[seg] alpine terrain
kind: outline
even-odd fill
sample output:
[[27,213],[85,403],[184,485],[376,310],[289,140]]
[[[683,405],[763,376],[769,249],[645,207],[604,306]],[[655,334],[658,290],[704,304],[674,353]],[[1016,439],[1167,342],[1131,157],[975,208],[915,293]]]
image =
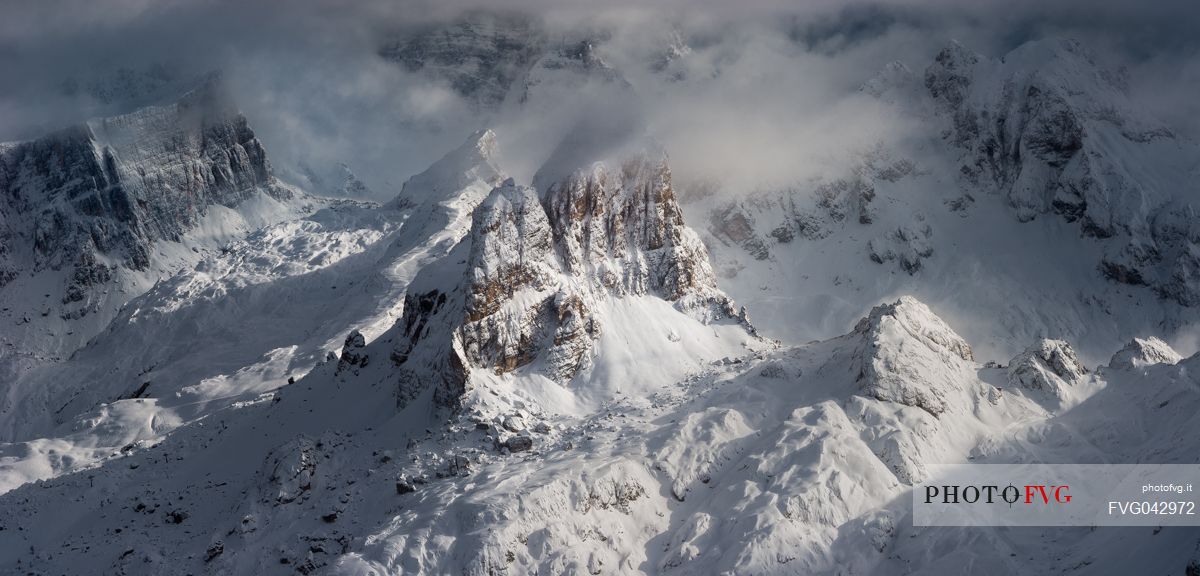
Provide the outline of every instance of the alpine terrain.
[[[0,147],[0,574],[165,574],[389,574],[1200,574],[1200,529],[1184,527],[926,527],[913,525],[913,489],[940,464],[1200,464],[1200,357],[1194,340],[1200,317],[1200,146],[1140,103],[1134,78],[1081,41],[1052,36],[1023,41],[994,56],[947,39],[923,61],[875,62],[838,101],[902,122],[906,128],[827,158],[794,157],[810,168],[803,177],[748,179],[693,171],[690,148],[669,135],[668,100],[746,80],[737,68],[777,48],[749,41],[734,51],[714,26],[665,20],[631,25],[617,17],[571,26],[519,12],[471,10],[448,19],[433,13],[378,35],[354,57],[461,104],[478,126],[454,136],[460,143],[394,190],[359,179],[347,157],[332,185],[273,168],[269,134],[287,134],[260,99],[238,88],[246,74],[121,73],[90,85],[113,113]],[[804,35],[792,29],[784,55],[799,59]],[[428,119],[401,123],[413,131],[448,128]],[[580,118],[561,111],[574,98],[589,101]],[[332,90],[386,91],[366,83]]]

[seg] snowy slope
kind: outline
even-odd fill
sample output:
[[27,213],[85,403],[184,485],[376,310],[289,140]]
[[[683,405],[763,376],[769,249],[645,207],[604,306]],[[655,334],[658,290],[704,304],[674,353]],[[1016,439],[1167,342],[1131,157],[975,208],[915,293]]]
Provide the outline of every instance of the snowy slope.
[[[16,407],[4,422],[11,444],[0,445],[0,487],[8,489],[35,478],[48,477],[90,465],[138,442],[152,443],[175,427],[286,384],[289,378],[298,378],[339,347],[349,331],[360,330],[372,338],[394,323],[401,310],[406,285],[425,261],[443,256],[467,231],[470,212],[502,175],[492,162],[494,135],[483,131],[405,185],[403,197],[386,206],[350,201],[329,202],[310,216],[269,226],[233,243],[188,270],[156,284],[148,293],[128,303],[108,328],[68,360],[28,372],[17,384],[29,394],[14,400]],[[131,360],[114,366],[114,354]],[[423,198],[419,205],[405,198]]]
[[909,293],[933,304],[958,323],[985,359],[1000,360],[1012,356],[1036,337],[1064,338],[1073,341],[1087,360],[1096,363],[1129,338],[1150,333],[1185,342],[1194,332],[1198,318],[1190,295],[1197,285],[1191,275],[1197,246],[1191,216],[1198,146],[1176,136],[1129,101],[1121,75],[1109,72],[1075,41],[1045,40],[1027,44],[1000,59],[988,59],[952,42],[921,75],[898,63],[890,65],[855,97],[888,113],[919,120],[931,128],[862,150],[848,166],[829,168],[823,177],[785,187],[752,191],[731,203],[726,194],[685,193],[684,209],[693,221],[709,221],[704,230],[724,287],[756,313],[767,332],[795,343],[847,330],[865,307]]
[[[1,499],[7,521],[0,537],[9,566],[73,572],[87,565],[125,574],[242,573],[527,573],[532,571],[606,573],[894,573],[898,570],[934,573],[973,564],[1042,574],[1087,564],[1178,571],[1188,563],[1200,533],[1187,529],[1065,530],[914,529],[906,526],[906,484],[929,463],[980,459],[996,462],[1070,454],[1075,460],[1137,461],[1147,445],[1179,446],[1180,452],[1159,454],[1173,461],[1195,461],[1178,435],[1114,436],[1111,425],[1136,432],[1139,420],[1126,415],[1168,410],[1174,425],[1188,427],[1196,414],[1188,363],[1057,375],[1067,387],[1101,389],[1058,416],[1041,407],[1041,395],[974,361],[969,346],[925,306],[911,298],[872,311],[851,334],[832,340],[701,366],[693,375],[650,394],[615,397],[585,417],[538,416],[529,450],[498,447],[493,427],[430,418],[431,390],[396,412],[393,388],[352,376],[357,352],[257,401],[236,405],[178,430],[160,444],[135,451],[94,470],[15,490]],[[1156,553],[1131,559],[1116,542],[1131,539]],[[1070,546],[1065,555],[1044,538]],[[367,354],[387,349],[370,343]]]
[[[413,432],[438,415],[454,414],[452,429],[489,430],[494,454],[530,450],[534,434],[551,434],[557,420],[571,421],[622,395],[643,396],[714,360],[772,346],[754,334],[742,312],[717,290],[701,243],[680,219],[665,158],[645,155],[594,163],[562,180],[542,197],[510,180],[493,190],[474,212],[469,233],[461,228],[463,213],[451,208],[475,198],[483,177],[498,178],[501,174],[486,163],[494,137],[483,132],[425,173],[411,179],[405,193],[387,209],[408,209],[410,196],[431,198],[418,223],[443,227],[409,235],[429,239],[408,255],[398,242],[382,242],[385,254],[430,259],[409,286],[402,318],[370,344],[357,330],[347,337],[339,359],[318,364],[310,374],[277,392],[261,394],[272,385],[258,367],[246,377],[189,386],[149,399],[131,399],[105,405],[76,423],[68,435],[9,446],[5,467],[10,487],[31,477],[59,474],[99,460],[115,432],[142,435],[123,449],[106,448],[114,454],[144,454],[205,429],[207,423],[256,429],[262,415],[242,420],[243,410],[284,410],[281,425],[267,428],[267,445],[247,437],[236,441],[247,459],[268,458],[273,482],[283,483],[268,500],[286,504],[311,489],[309,463],[322,444],[294,435],[311,424],[345,430],[378,425]],[[167,319],[188,318],[177,302],[194,299],[185,287],[194,280],[181,275],[178,286],[164,291],[177,297],[159,305]],[[274,237],[271,230],[296,225],[290,223],[263,230],[242,248],[257,260],[271,260],[250,250],[257,236]],[[506,357],[509,343],[532,343],[532,353]],[[227,469],[238,474],[259,469],[225,456]],[[132,325],[151,303],[150,296],[134,302]],[[260,334],[251,333],[240,346],[262,346]],[[652,361],[656,369],[638,371],[634,381],[629,368]],[[644,328],[639,335],[616,329],[636,322]],[[400,267],[384,259],[368,266],[375,270]],[[323,407],[313,421],[292,411],[313,413],[313,406]],[[176,364],[204,359],[193,350]],[[220,300],[236,307],[239,300],[227,293]],[[125,466],[110,458],[100,469]],[[229,274],[246,283],[258,276]],[[439,286],[444,292],[426,291],[427,286]],[[267,562],[262,555],[246,562]],[[597,326],[614,326],[610,334]],[[340,395],[342,387],[358,391]],[[161,327],[145,331],[162,335]]]
[[[31,367],[64,359],[107,326],[126,302],[149,289],[159,280],[191,266],[226,243],[264,225],[295,217],[309,209],[310,199],[275,180],[264,150],[245,120],[227,98],[219,79],[214,78],[172,104],[142,109],[126,115],[95,120],[35,140],[0,145],[0,239],[0,319],[6,327],[0,339],[0,373],[9,382]],[[4,410],[11,410],[11,394],[20,387],[8,386]]]

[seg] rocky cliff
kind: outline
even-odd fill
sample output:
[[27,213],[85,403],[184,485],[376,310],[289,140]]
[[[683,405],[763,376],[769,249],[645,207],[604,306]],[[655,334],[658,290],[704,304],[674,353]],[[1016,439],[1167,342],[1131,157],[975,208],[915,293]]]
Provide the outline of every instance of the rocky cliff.
[[924,72],[925,87],[951,123],[945,137],[963,151],[959,175],[970,186],[999,189],[1021,222],[1050,213],[1078,225],[1083,236],[1110,240],[1097,268],[1112,281],[1150,287],[1163,297],[1191,307],[1200,302],[1200,261],[1195,257],[1200,236],[1191,222],[1194,209],[1190,202],[1186,160],[1179,162],[1182,144],[1169,128],[1144,113],[1129,97],[1128,79],[1122,71],[1107,70],[1085,46],[1074,40],[1050,40],[1028,43],[1000,59],[987,59],[954,42],[947,46]]
[[[160,240],[177,241],[196,225],[211,205],[234,206],[261,192],[279,200],[291,197],[291,191],[275,182],[264,149],[245,119],[222,94],[219,82],[211,81],[170,105],[143,109],[126,115],[90,121],[32,141],[5,145],[0,151],[0,210],[4,214],[6,246],[0,284],[20,272],[71,269],[62,302],[81,302],[89,298],[89,289],[108,280],[117,266],[141,271],[149,267],[153,243]],[[72,312],[86,315],[86,305]]]
[[[401,371],[401,399],[416,397],[411,387],[427,380],[409,370],[434,371],[444,378],[437,394],[439,402],[455,405],[467,388],[467,376],[472,369],[503,375],[536,362],[544,376],[564,384],[590,368],[606,324],[605,311],[613,300],[647,298],[669,303],[677,315],[691,323],[732,323],[752,337],[754,333],[743,312],[717,288],[704,245],[684,224],[674,193],[666,157],[635,153],[620,160],[595,162],[550,184],[542,193],[509,180],[493,190],[474,212],[471,233],[449,258],[460,261],[432,267],[426,274],[433,279],[461,273],[458,287],[449,292],[415,280],[406,299],[405,314],[398,325],[403,334],[391,356]],[[434,349],[421,352],[432,340]]]

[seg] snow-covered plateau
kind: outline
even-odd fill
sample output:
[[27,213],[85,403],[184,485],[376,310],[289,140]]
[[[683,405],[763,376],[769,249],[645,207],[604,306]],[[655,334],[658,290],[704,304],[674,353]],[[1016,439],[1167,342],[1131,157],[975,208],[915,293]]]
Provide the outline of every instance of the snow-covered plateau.
[[[174,101],[0,147],[0,574],[470,574],[1200,574],[1200,528],[946,528],[913,526],[911,491],[939,463],[1200,463],[1200,354],[1194,354],[1200,292],[1200,219],[1195,215],[1200,148],[1131,103],[1126,82],[1075,40],[1041,40],[992,59],[952,42],[919,71],[894,62],[851,96],[928,128],[856,153],[852,162],[813,180],[736,191],[733,183],[678,178],[668,151],[640,130],[620,146],[572,132],[527,182],[507,173],[495,131],[478,130],[384,202],[316,196],[275,176],[267,151],[216,76]],[[550,39],[523,19],[478,16],[383,45],[377,58],[447,82],[478,106],[541,107],[563,89],[595,84],[636,91],[638,75],[603,60],[603,35]],[[690,47],[668,34],[644,71],[685,83]]]

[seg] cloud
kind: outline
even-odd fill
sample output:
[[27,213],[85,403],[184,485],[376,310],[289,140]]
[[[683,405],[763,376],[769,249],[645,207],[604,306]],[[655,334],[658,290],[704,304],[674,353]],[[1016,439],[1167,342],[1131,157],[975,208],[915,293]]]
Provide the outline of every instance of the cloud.
[[[919,72],[946,41],[954,37],[985,54],[1000,54],[1022,42],[1047,35],[1077,36],[1131,70],[1135,93],[1150,109],[1185,132],[1195,133],[1198,105],[1193,96],[1200,85],[1200,40],[1194,33],[1200,10],[1194,3],[1100,0],[1068,2],[911,0],[864,2],[767,0],[736,4],[715,0],[666,0],[661,2],[516,0],[501,8],[539,20],[549,42],[578,37],[595,39],[597,53],[628,83],[549,79],[525,105],[488,109],[458,94],[448,82],[378,58],[377,51],[386,39],[446,21],[470,9],[497,9],[495,2],[337,1],[122,0],[102,3],[66,0],[10,4],[0,24],[0,78],[0,136],[0,140],[24,138],[91,116],[114,113],[164,98],[204,71],[223,70],[240,105],[264,141],[279,172],[292,179],[303,178],[301,165],[333,175],[332,167],[345,162],[383,198],[396,192],[401,182],[480,127],[496,127],[509,170],[528,179],[564,137],[584,122],[635,116],[667,146],[679,173],[703,178],[716,173],[742,187],[805,177],[839,161],[843,152],[878,140],[902,138],[913,127],[854,91],[891,60],[902,60]],[[659,61],[679,39],[687,44],[687,58],[666,65]]]

